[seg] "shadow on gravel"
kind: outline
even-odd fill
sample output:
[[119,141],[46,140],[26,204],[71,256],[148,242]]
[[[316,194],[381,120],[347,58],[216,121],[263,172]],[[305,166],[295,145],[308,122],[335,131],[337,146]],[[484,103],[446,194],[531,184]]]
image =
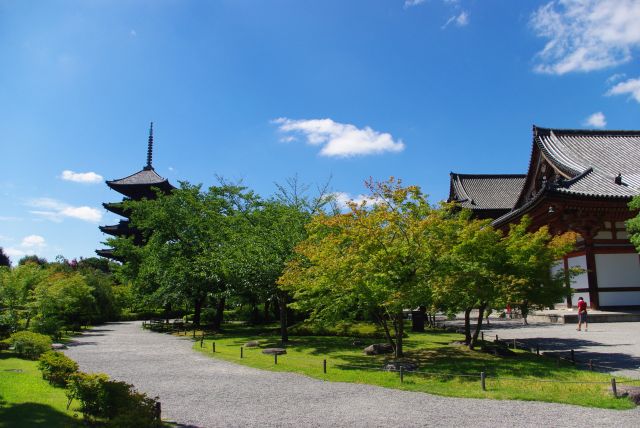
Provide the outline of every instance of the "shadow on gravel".
[[76,341],[72,341],[66,344],[67,347],[75,347],[82,346],[91,345],[95,346],[98,345],[98,342],[84,342]]

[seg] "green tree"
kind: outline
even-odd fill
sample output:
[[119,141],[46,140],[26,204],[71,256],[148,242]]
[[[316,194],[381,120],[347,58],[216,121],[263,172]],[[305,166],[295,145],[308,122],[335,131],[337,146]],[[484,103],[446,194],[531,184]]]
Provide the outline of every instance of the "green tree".
[[29,263],[33,263],[41,266],[45,266],[47,265],[47,261],[45,258],[41,258],[35,255],[27,255],[23,257],[18,261],[18,265],[24,265]]
[[119,255],[127,260],[120,272],[122,279],[132,280],[140,292],[156,303],[166,306],[188,302],[194,306],[194,323],[199,324],[202,308],[210,301],[214,301],[217,309],[215,320],[216,328],[221,323],[227,296],[243,288],[250,272],[247,268],[245,246],[249,240],[244,237],[250,221],[250,213],[257,204],[258,198],[244,187],[225,183],[202,192],[201,186],[182,182],[180,188],[175,190],[169,195],[158,195],[158,199],[127,202],[133,224],[144,234],[147,243],[141,247],[135,246],[131,239],[118,238],[107,241]]
[[[626,227],[628,232],[630,236],[630,240],[638,251],[640,252],[640,211],[635,217],[631,219],[626,222]],[[640,210],[640,196],[636,196],[629,204],[629,206],[632,211],[636,211]]]
[[27,263],[14,268],[0,268],[0,325],[5,334],[24,328],[29,328],[32,315],[27,306],[29,297],[38,284],[46,278],[47,274],[44,268],[34,263]]
[[92,294],[93,289],[86,282],[84,277],[78,273],[61,272],[50,269],[46,278],[39,282],[31,294],[29,306],[34,316],[36,331],[46,334],[56,335],[62,327],[68,327],[78,331],[82,325],[88,325],[91,320],[91,316],[96,312],[95,305],[95,299]]

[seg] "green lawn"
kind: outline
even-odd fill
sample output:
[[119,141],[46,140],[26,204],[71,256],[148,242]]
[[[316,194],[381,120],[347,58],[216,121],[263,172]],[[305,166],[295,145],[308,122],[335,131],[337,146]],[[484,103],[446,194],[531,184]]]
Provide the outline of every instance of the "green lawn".
[[[273,356],[261,354],[261,347],[278,347],[279,338],[273,331],[235,325],[227,325],[224,334],[206,335],[202,349],[199,340],[194,343],[195,349],[210,356],[249,366],[268,370],[294,372],[325,380],[370,384],[406,390],[426,392],[445,396],[546,401],[615,409],[629,409],[635,405],[626,398],[613,398],[608,391],[610,379],[608,375],[575,369],[567,363],[559,365],[556,360],[520,351],[513,356],[499,357],[476,351],[470,351],[463,346],[450,344],[463,339],[461,335],[437,330],[424,333],[412,333],[406,340],[406,358],[419,363],[420,374],[405,373],[403,384],[399,378],[399,374],[379,370],[390,356],[365,356],[362,351],[365,346],[383,340],[328,336],[291,336],[286,355],[280,355],[276,366]],[[240,356],[240,347],[250,340],[260,340],[260,348],[244,348],[242,360]],[[483,370],[487,375],[486,384],[487,392],[481,389],[480,374]],[[327,359],[327,374],[323,373],[323,359]],[[216,343],[216,352],[212,353],[212,341]],[[583,383],[556,383],[551,380]],[[354,345],[354,340],[359,340],[363,343]]]
[[81,416],[74,417],[76,406],[72,404],[71,409],[67,412],[66,407],[67,400],[64,389],[52,387],[42,379],[41,374],[37,367],[37,362],[15,358],[10,352],[0,352],[0,427],[71,427],[80,425]]

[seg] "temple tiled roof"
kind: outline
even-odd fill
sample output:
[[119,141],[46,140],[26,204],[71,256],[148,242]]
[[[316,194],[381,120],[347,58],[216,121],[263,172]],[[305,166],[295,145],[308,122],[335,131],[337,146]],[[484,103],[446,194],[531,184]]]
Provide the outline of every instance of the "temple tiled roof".
[[474,210],[509,210],[513,208],[521,192],[526,176],[523,174],[460,174],[451,172],[450,175],[450,189],[449,202],[458,202],[461,207],[468,208]]
[[494,226],[501,226],[526,213],[544,199],[545,195],[560,195],[600,199],[630,199],[640,193],[640,131],[582,130],[539,128],[534,126],[533,149],[527,181],[534,178],[534,166],[539,153],[561,173],[561,177],[545,183],[535,194],[526,197],[524,188],[513,210],[505,214],[493,221]]
[[[566,175],[567,181],[558,183],[552,190],[564,193],[598,197],[629,198],[640,193],[640,131],[575,130],[553,129],[534,127],[534,142],[544,155],[546,159]],[[615,182],[620,173],[621,185]]]

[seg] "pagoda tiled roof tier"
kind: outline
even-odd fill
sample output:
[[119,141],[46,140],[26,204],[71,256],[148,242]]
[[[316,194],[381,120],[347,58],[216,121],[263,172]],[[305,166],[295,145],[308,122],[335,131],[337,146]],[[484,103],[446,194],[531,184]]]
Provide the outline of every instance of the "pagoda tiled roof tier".
[[99,226],[99,228],[103,233],[108,234],[114,236],[129,236],[135,234],[135,230],[130,227],[130,222],[127,220],[121,220],[117,225]]
[[115,180],[110,180],[106,182],[109,187],[118,192],[128,197],[133,199],[150,198],[154,198],[156,195],[152,188],[157,188],[166,193],[170,192],[175,187],[170,184],[168,180],[158,175],[152,167],[146,166],[141,170],[127,177]]
[[118,215],[125,217],[127,216],[127,210],[125,210],[123,205],[122,202],[118,202],[114,203],[104,203],[102,204],[103,206],[106,210]]
[[450,175],[450,187],[449,202],[458,202],[461,207],[468,208],[474,210],[511,210],[515,204],[521,192],[526,176],[523,174],[460,174],[451,172]]

